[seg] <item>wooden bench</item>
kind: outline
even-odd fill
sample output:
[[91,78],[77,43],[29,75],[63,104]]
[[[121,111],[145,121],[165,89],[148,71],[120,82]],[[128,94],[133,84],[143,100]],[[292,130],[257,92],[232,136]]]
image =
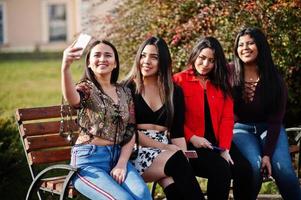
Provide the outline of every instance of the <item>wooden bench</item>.
[[[59,133],[61,116],[60,113],[61,106],[48,106],[50,107],[27,108],[21,109],[17,109],[16,114],[16,118],[21,139],[31,175],[33,180],[27,192],[26,200],[32,198],[35,193],[37,193],[39,200],[43,199],[39,191],[44,191],[60,195],[60,200],[64,199],[67,196],[71,198],[75,197],[77,193],[75,189],[69,183],[71,179],[75,174],[77,169],[69,165],[71,145],[65,138],[61,137]],[[73,119],[69,128],[75,132],[79,129]],[[72,112],[75,118],[76,113]],[[67,107],[62,108],[66,111]],[[66,122],[64,128],[67,128]]]
[[[70,198],[74,198],[77,194],[76,190],[70,183],[71,178],[75,175],[76,169],[69,165],[71,144],[58,134],[59,132],[61,120],[61,108],[60,104],[55,106],[17,109],[16,116],[20,136],[24,149],[31,175],[33,180],[27,192],[26,200],[31,198],[37,192],[39,199],[41,199],[40,190],[54,194],[60,195],[60,200],[64,199],[67,195]],[[299,178],[301,178],[300,174],[301,156],[300,158],[301,127],[296,127],[292,128],[287,128],[286,130],[291,141],[290,150],[293,162]],[[73,119],[69,128],[76,133],[78,131],[78,127],[75,122],[76,112],[73,112]],[[153,197],[155,196],[156,182],[152,186],[151,192]],[[64,127],[64,131],[68,131],[68,127],[65,123]],[[67,107],[63,107],[64,112],[67,112]]]
[[292,127],[286,128],[286,130],[288,137],[290,145],[290,151],[293,165],[297,172],[296,172],[299,179],[300,181],[301,177],[301,126],[297,127]]
[[[66,197],[73,198],[77,196],[78,194],[74,187],[70,183],[71,178],[75,175],[77,169],[69,165],[71,153],[71,144],[64,138],[59,135],[59,132],[61,120],[61,108],[60,104],[55,106],[16,109],[16,118],[21,139],[31,175],[33,180],[27,192],[26,200],[31,199],[36,192],[39,199],[43,199],[38,191],[48,192],[59,195],[61,200],[62,200]],[[73,111],[73,119],[69,127],[74,133],[78,133],[78,127],[75,122],[77,112]],[[64,127],[65,132],[69,131],[65,122]],[[67,108],[66,106],[62,109],[67,113]],[[156,188],[153,183],[153,188]]]

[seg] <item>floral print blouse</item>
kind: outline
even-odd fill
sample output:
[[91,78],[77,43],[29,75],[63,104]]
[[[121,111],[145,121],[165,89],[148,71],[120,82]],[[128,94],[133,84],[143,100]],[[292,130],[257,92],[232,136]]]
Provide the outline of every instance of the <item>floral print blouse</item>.
[[[77,90],[80,94],[80,104],[78,114],[78,124],[81,130],[79,134],[83,135],[98,136],[104,139],[114,142],[114,141],[118,144],[122,143],[126,132],[126,130],[129,124],[135,124],[135,117],[134,106],[130,90],[129,88],[116,84],[116,91],[118,98],[118,104],[115,104],[112,98],[97,88],[94,83],[88,80],[86,80],[77,84]],[[116,141],[114,140],[116,135]]]

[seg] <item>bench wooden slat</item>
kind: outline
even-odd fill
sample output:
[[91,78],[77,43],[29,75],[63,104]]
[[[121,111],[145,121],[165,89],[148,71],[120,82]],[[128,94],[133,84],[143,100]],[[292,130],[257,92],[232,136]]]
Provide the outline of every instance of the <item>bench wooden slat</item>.
[[58,190],[60,189],[60,185],[61,187],[63,186],[59,184],[62,183],[63,183],[66,177],[67,176],[57,176],[59,177],[54,177],[43,179],[42,178],[43,184],[43,186],[53,190]]
[[63,180],[63,182],[66,177],[66,175],[64,175],[62,176],[53,177],[41,179],[41,186],[46,188],[46,187],[50,189],[55,189],[54,187],[55,183],[59,182]]
[[[34,120],[39,119],[43,119],[60,117],[60,106],[51,106],[47,107],[41,107],[31,108],[17,109],[16,113],[16,117],[18,121]],[[73,115],[76,115],[76,111],[74,109],[73,111]],[[64,110],[66,108],[65,106]]]
[[37,164],[53,163],[57,162],[66,161],[70,160],[71,155],[70,151],[71,147],[64,149],[58,149],[46,151],[35,151],[28,153],[28,157],[30,165]]
[[[22,137],[28,136],[41,135],[47,134],[58,133],[60,128],[60,121],[54,121],[52,122],[39,122],[35,123],[25,124],[20,125],[20,133]],[[72,131],[77,131],[78,129],[78,127],[74,119],[69,123],[69,124]],[[66,132],[67,128],[67,123],[68,122],[64,121],[64,129]]]
[[290,153],[295,154],[295,153],[299,153],[299,146],[297,145],[290,145],[289,149],[290,151]]
[[[41,180],[41,189],[45,189],[50,190],[54,192],[60,193],[62,190],[64,179],[67,177],[65,176],[58,176],[60,177],[56,177],[46,178]],[[69,198],[72,198],[76,196],[77,195],[77,191],[74,188],[74,186],[69,186],[68,189],[68,194]]]
[[70,146],[70,144],[66,139],[62,137],[58,134],[54,134],[56,135],[50,135],[36,136],[28,137],[24,139],[25,145],[27,152],[32,152],[30,151],[45,149],[55,147],[63,147]]

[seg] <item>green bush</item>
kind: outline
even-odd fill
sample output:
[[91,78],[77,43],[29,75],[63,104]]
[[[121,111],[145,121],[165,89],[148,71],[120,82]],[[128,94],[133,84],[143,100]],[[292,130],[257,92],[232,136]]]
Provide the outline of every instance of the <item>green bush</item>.
[[25,155],[23,149],[15,123],[14,119],[12,118],[0,118],[0,165],[0,193],[1,199],[24,199],[31,180],[27,163]]
[[244,26],[255,26],[261,28],[266,34],[270,43],[274,60],[286,81],[288,88],[289,96],[286,116],[285,121],[286,126],[293,126],[301,124],[299,116],[301,116],[301,53],[300,49],[301,43],[301,2],[296,0],[262,1],[252,0],[248,1],[240,0],[235,1],[203,0],[191,1],[193,0],[127,0],[117,11],[117,16],[112,30],[111,39],[114,43],[119,44],[118,49],[121,54],[121,63],[124,63],[123,71],[128,71],[132,64],[139,44],[147,37],[151,35],[157,35],[162,37],[169,43],[173,61],[173,71],[177,72],[184,69],[188,54],[191,50],[195,42],[201,37],[207,35],[212,35],[220,40],[224,48],[227,57],[230,61],[233,56],[233,46],[236,33]]
[[[197,40],[203,36],[210,35],[214,36],[220,40],[223,46],[228,60],[232,60],[234,39],[238,31],[244,26],[255,26],[260,28],[266,33],[272,50],[273,58],[285,80],[288,87],[288,100],[286,116],[284,121],[286,127],[300,125],[301,107],[301,52],[300,48],[301,44],[301,5],[300,1],[292,0],[265,1],[251,0],[224,1],[214,0],[179,0],[175,1],[171,0],[127,0],[117,11],[117,15],[112,32],[111,39],[114,43],[119,45],[118,49],[121,54],[121,61],[125,66],[122,68],[127,72],[133,63],[135,54],[139,45],[143,40],[151,35],[158,35],[165,39],[169,45],[171,52],[173,63],[173,71],[177,72],[184,69],[188,54]],[[263,187],[262,193],[274,193],[278,189],[271,183],[265,183]]]

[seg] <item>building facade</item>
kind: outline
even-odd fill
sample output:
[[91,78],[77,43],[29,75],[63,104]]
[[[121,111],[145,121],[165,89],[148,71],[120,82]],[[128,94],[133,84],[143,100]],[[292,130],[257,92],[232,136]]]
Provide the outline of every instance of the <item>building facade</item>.
[[46,51],[59,50],[65,48],[67,44],[74,40],[74,39],[81,31],[81,0],[0,0],[0,52],[19,51]]

